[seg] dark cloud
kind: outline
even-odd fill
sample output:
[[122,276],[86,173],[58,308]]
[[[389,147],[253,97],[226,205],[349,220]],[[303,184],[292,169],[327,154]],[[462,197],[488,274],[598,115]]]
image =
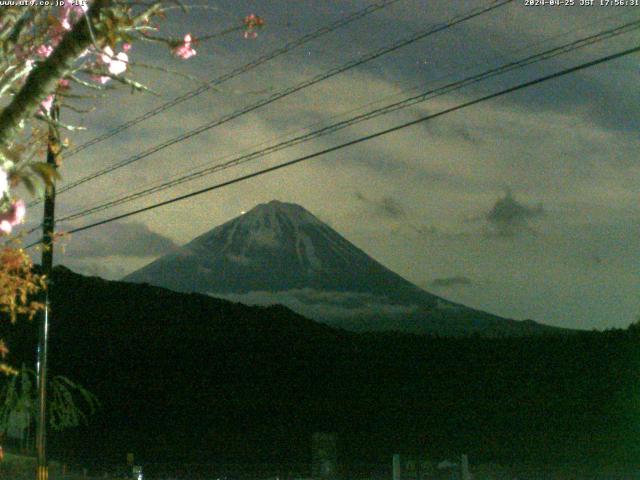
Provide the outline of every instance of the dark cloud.
[[[640,93],[633,84],[637,68],[632,56],[608,63],[608,68],[587,69],[552,81],[553,88],[527,88],[514,95],[507,95],[495,100],[499,104],[524,108],[529,112],[546,112],[564,114],[570,111],[603,129],[612,131],[635,132],[640,128],[640,120],[636,112],[640,101]],[[461,25],[455,34],[464,41],[451,45],[456,54],[451,56],[451,49],[439,53],[456,58],[483,58],[497,65],[504,64],[507,60],[503,53],[516,46],[522,47],[538,43],[540,32],[536,27],[545,23],[546,12],[539,12],[539,17],[529,25],[518,26],[509,20],[501,24],[497,22],[490,26],[483,22],[468,22]],[[565,69],[569,66],[565,54],[517,71],[518,73],[502,77],[516,82],[530,80]],[[592,24],[587,31],[591,33],[616,27],[623,23],[619,19],[603,18],[596,29]],[[612,43],[598,53],[584,54],[584,61],[592,60],[621,49],[622,41],[616,45]],[[593,12],[576,12],[574,18],[566,18],[567,22],[576,25],[593,22]],[[565,34],[559,38],[550,37],[545,46],[536,48],[536,52],[563,45],[568,41]],[[515,58],[524,58],[532,52],[527,48],[527,53],[518,53]],[[585,38],[585,31],[573,35],[572,39]],[[442,63],[446,59],[437,59]]]
[[485,218],[489,225],[490,233],[500,236],[509,237],[522,232],[533,231],[530,224],[531,220],[544,214],[543,205],[538,205],[534,207],[527,206],[517,201],[510,190],[508,190],[503,198],[498,199],[492,208],[485,216]]
[[456,286],[465,285],[470,285],[473,283],[472,280],[467,277],[463,276],[452,276],[454,277],[437,278],[431,281],[429,284],[431,287],[442,288],[452,287]]
[[[453,121],[446,121],[450,119],[443,118],[432,122],[429,121],[422,123],[421,127],[429,136],[451,141],[461,141],[475,146],[479,146],[485,143],[485,136],[490,133],[495,133],[495,129],[488,130],[482,126],[474,126],[473,130],[465,125],[461,125],[455,118]],[[414,117],[417,119],[434,112],[422,110]]]
[[91,257],[96,258],[113,256],[136,257],[149,257],[163,255],[177,248],[176,244],[168,238],[152,231],[145,225],[139,222],[121,223],[114,222],[98,228],[75,234],[63,240],[64,252],[65,257],[87,258]]
[[402,204],[392,197],[388,196],[381,197],[380,199],[370,199],[357,190],[354,195],[356,199],[367,205],[377,216],[385,218],[395,219],[399,219],[406,216],[406,210]]
[[[525,90],[519,95],[505,96],[498,101],[506,105],[516,105],[526,108],[531,112],[540,112],[547,111],[563,114],[569,111],[575,112],[575,117],[579,116],[596,126],[605,130],[626,132],[637,131],[640,127],[640,122],[636,113],[640,99],[640,95],[633,88],[628,80],[622,80],[612,81],[613,78],[624,77],[622,68],[618,74],[614,74],[610,71],[605,74],[586,72],[576,74],[572,77],[562,78],[555,82],[553,89],[537,89]],[[566,68],[563,64],[558,64],[557,71]],[[611,109],[610,105],[617,105]]]

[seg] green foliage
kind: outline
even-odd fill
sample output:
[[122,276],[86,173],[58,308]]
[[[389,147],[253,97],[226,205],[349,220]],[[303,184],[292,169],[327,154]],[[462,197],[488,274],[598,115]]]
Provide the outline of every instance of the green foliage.
[[635,322],[631,323],[628,328],[629,332],[636,334],[640,333],[640,317],[639,315]]
[[[48,385],[48,414],[49,424],[51,428],[58,431],[69,428],[88,423],[88,416],[94,413],[99,405],[97,397],[80,385],[63,376],[56,376],[51,378]],[[23,365],[19,373],[7,379],[4,386],[0,392],[0,431],[6,431],[11,415],[23,417],[27,427],[34,421],[38,412],[38,394],[36,372]]]
[[[88,423],[88,415],[94,414],[99,405],[99,402],[96,396],[78,384],[63,376],[55,376],[50,384],[49,407],[49,419],[51,427],[55,430],[61,430],[66,428],[73,427]],[[81,402],[77,404],[76,399],[81,400]],[[86,412],[81,405],[87,408]]]

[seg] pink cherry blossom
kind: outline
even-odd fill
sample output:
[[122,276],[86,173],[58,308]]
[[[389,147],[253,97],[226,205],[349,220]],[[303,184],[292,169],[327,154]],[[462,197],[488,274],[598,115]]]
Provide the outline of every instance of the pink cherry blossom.
[[26,206],[23,200],[17,200],[14,204],[14,218],[15,224],[21,223],[23,222],[26,215]]
[[123,73],[126,71],[129,59],[127,53],[121,52],[116,55],[115,59],[112,59],[108,67],[109,72],[114,75],[118,75]]
[[260,17],[254,14],[250,14],[244,18],[243,22],[246,27],[246,29],[243,34],[244,38],[247,39],[251,38],[252,39],[257,37],[258,35],[255,29],[264,26],[264,20]]
[[111,78],[107,76],[93,75],[92,74],[91,79],[94,80],[94,81],[103,85],[107,83],[111,80]]
[[81,5],[73,4],[69,1],[67,1],[61,6],[60,23],[63,29],[68,31],[72,29],[72,23],[78,19],[88,11],[88,5]]
[[244,20],[244,24],[249,28],[258,27],[260,27],[264,25],[264,20],[260,17],[254,14],[249,14],[251,15],[246,16]]
[[110,46],[106,46],[103,51],[104,53],[100,55],[101,62],[107,65],[108,72],[114,75],[118,75],[123,73],[126,71],[129,59],[127,54],[124,52],[120,52],[116,56]]
[[44,99],[41,103],[41,108],[45,113],[49,113],[51,110],[53,103],[54,99],[54,95],[50,95]]
[[103,63],[108,65],[111,61],[112,57],[114,56],[114,52],[113,50],[110,46],[106,46],[104,49],[102,54],[100,54],[100,59]]
[[173,54],[178,57],[183,59],[187,59],[191,57],[196,55],[197,52],[193,49],[191,45],[193,40],[190,34],[186,34],[182,43],[172,49]]
[[50,45],[46,45],[42,44],[37,47],[35,51],[35,54],[41,58],[46,58],[50,56],[50,55],[53,51],[53,47]]
[[64,29],[68,31],[71,30],[72,26],[69,20],[68,16],[66,17],[61,18],[61,24]]
[[13,227],[23,222],[26,212],[26,208],[25,204],[22,200],[14,201],[8,210],[0,214],[0,231],[7,233],[11,233]]

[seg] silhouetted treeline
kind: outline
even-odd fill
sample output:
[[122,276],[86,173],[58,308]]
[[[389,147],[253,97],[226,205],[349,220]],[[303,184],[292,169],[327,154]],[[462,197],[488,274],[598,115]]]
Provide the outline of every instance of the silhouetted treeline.
[[[53,310],[50,343],[52,372],[66,375],[96,393],[103,405],[88,427],[52,436],[49,449],[61,458],[115,461],[131,450],[147,461],[176,461],[303,462],[309,459],[309,438],[313,431],[331,431],[339,433],[341,460],[369,462],[388,461],[394,452],[423,453],[436,460],[466,452],[474,460],[506,464],[526,461],[548,464],[581,463],[640,463],[640,328],[525,338],[439,338],[390,333],[354,334],[312,322],[283,307],[249,307],[199,295],[180,294],[159,288],[85,277],[57,268],[52,292]],[[14,363],[35,358],[35,328],[24,320],[0,334],[9,341]]]

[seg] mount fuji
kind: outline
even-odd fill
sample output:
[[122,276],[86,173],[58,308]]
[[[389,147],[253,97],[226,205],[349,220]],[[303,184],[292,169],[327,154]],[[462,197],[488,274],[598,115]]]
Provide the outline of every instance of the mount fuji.
[[300,314],[334,326],[356,331],[372,331],[395,330],[403,332],[458,336],[476,333],[484,335],[527,335],[560,330],[531,321],[509,320],[451,302],[421,289],[379,263],[299,205],[274,201],[260,205],[198,237],[179,249],[158,259],[124,278],[126,282],[145,283],[187,293],[196,292],[249,304],[283,304]]

